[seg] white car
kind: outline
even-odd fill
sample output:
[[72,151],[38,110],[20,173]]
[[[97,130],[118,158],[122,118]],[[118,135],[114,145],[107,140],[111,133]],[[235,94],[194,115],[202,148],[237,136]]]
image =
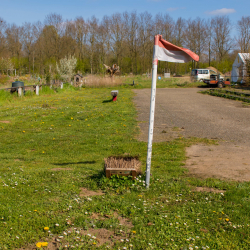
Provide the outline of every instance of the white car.
[[[210,69],[193,69],[191,72],[191,80],[195,82],[200,81],[198,82],[203,82],[203,80],[208,79],[212,78],[211,77],[211,75],[216,75],[218,74],[214,71]],[[219,79],[224,80],[224,77],[220,76]]]

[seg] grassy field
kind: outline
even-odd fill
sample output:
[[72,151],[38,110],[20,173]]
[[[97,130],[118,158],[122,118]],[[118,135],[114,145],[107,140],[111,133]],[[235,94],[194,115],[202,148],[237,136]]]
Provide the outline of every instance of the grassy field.
[[[21,98],[0,91],[0,157],[1,161],[0,176],[0,249],[154,249],[250,249],[249,197],[250,189],[249,183],[228,182],[215,179],[201,180],[189,177],[187,171],[183,167],[185,160],[185,148],[194,143],[215,143],[197,138],[179,138],[171,142],[153,144],[151,185],[149,189],[145,189],[144,174],[135,180],[125,177],[106,179],[103,172],[104,158],[111,156],[136,156],[141,160],[143,173],[145,169],[147,144],[136,140],[139,131],[136,120],[136,111],[132,101],[133,97],[132,86],[117,87],[119,93],[117,102],[112,102],[110,94],[111,88],[87,88],[78,89],[68,86],[61,90],[55,91],[44,87],[39,97],[30,93]],[[197,192],[196,187],[211,187],[215,192]],[[140,83],[145,87],[149,83]],[[85,196],[91,192],[93,196]]]
[[[182,77],[175,77],[167,78],[161,77],[161,79],[157,79],[157,88],[178,88],[180,87],[185,88],[200,87],[202,88],[207,86],[208,85],[202,82],[191,82],[189,76],[184,76]],[[130,76],[123,79],[126,84],[133,84],[134,81],[135,86],[133,87],[138,88],[151,88],[151,78],[146,76]]]

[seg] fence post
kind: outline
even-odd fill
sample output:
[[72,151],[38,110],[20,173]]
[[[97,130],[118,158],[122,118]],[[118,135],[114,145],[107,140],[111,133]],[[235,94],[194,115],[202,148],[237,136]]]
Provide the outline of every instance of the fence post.
[[23,90],[22,87],[19,87],[18,90],[18,95],[20,98],[23,94]]
[[39,95],[39,85],[36,85],[36,95]]
[[63,89],[63,82],[61,82],[61,89]]

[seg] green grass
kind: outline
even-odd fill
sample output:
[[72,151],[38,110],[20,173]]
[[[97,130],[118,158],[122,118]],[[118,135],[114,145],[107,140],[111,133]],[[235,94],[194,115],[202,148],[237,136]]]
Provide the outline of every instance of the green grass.
[[[145,170],[147,143],[137,141],[135,137],[139,132],[136,120],[136,111],[132,102],[133,94],[130,87],[118,87],[119,93],[117,102],[111,102],[110,88],[77,89],[69,86],[65,89],[56,91],[44,88],[40,96],[31,95],[20,98],[13,96],[6,98],[3,93],[0,97],[0,121],[6,121],[10,123],[0,123],[0,157],[1,161],[0,178],[0,249],[9,249],[35,247],[38,242],[56,243],[58,249],[106,249],[107,244],[112,249],[249,249],[250,245],[249,237],[250,229],[249,216],[250,212],[249,203],[250,186],[248,182],[228,182],[215,179],[200,180],[195,178],[188,177],[187,172],[183,167],[185,159],[185,148],[194,143],[213,143],[207,140],[196,138],[187,139],[181,138],[165,143],[154,143],[153,147],[151,184],[149,190],[145,189],[144,175],[134,180],[126,177],[106,179],[103,173],[104,158],[115,155],[127,155],[139,157]],[[82,233],[86,230],[97,230],[105,229],[111,233],[115,243],[100,244],[94,233],[89,236]],[[204,193],[192,191],[195,186],[204,186],[225,190],[225,193]],[[87,198],[81,195],[81,188],[92,190],[103,190],[104,194]],[[125,218],[132,223],[132,227],[122,222],[116,214]],[[43,229],[49,226],[49,231]]]

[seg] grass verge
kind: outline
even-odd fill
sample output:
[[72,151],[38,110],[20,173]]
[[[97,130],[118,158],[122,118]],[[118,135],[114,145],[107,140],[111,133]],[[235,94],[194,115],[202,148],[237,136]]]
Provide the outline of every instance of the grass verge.
[[[157,79],[157,88],[188,88],[199,87],[203,88],[207,86],[205,83],[201,82],[190,82],[190,77],[186,76],[188,77],[177,77],[165,78],[161,77],[161,79]],[[138,88],[151,88],[151,83],[152,81],[150,77],[142,76],[131,76],[124,78],[124,80],[125,84],[129,84],[132,85],[134,81],[135,86],[133,87]]]
[[[200,180],[188,177],[183,167],[185,159],[185,148],[196,142],[211,142],[195,138],[188,139],[180,138],[168,143],[154,143],[153,148],[151,185],[149,190],[145,190],[144,175],[135,180],[125,177],[106,179],[103,174],[104,158],[116,155],[136,156],[145,164],[147,144],[134,139],[138,132],[136,117],[136,111],[132,102],[133,94],[129,87],[119,87],[118,101],[112,103],[109,88],[78,89],[70,87],[59,92],[47,90],[40,96],[31,95],[20,98],[5,99],[1,102],[0,119],[0,156],[1,160],[0,177],[0,249],[104,249],[108,248],[115,249],[249,249],[250,245],[249,199],[250,187],[249,183],[226,182],[214,179]],[[219,191],[218,193],[196,192],[194,188],[198,186],[211,187]]]

